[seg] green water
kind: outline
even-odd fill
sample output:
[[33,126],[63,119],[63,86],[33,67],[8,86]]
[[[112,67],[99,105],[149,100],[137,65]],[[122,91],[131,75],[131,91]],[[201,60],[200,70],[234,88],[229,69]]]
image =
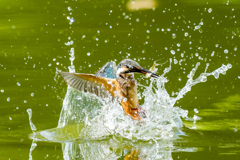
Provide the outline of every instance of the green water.
[[[136,60],[145,68],[150,68],[155,60],[160,59],[158,63],[163,63],[171,58],[175,60],[171,72],[167,74],[168,81],[166,88],[170,95],[184,86],[187,80],[187,75],[197,62],[201,63],[196,75],[204,72],[205,67],[208,62],[210,72],[224,64],[230,63],[232,67],[224,76],[220,75],[219,80],[209,76],[207,82],[196,85],[176,104],[182,108],[189,111],[188,119],[184,119],[184,124],[189,127],[196,127],[196,130],[185,129],[187,136],[173,142],[173,148],[165,147],[161,152],[167,152],[167,159],[223,159],[239,159],[240,141],[239,131],[240,127],[240,105],[239,40],[240,36],[239,31],[240,4],[237,0],[229,1],[219,0],[203,1],[199,2],[186,0],[164,1],[154,1],[150,9],[141,10],[141,7],[149,5],[150,1],[139,7],[139,11],[131,10],[132,3],[125,1],[93,1],[89,0],[69,1],[57,1],[1,0],[0,7],[0,101],[0,155],[1,159],[28,159],[32,142],[29,138],[31,131],[26,110],[31,107],[33,114],[33,121],[38,130],[46,130],[57,126],[60,113],[67,86],[55,73],[57,68],[66,72],[70,63],[69,57],[70,48],[74,47],[75,57],[74,63],[77,72],[88,73],[94,73],[108,61],[113,60],[119,62],[126,57]],[[79,142],[79,145],[87,149],[83,152],[82,158],[91,153],[91,148],[84,145],[103,147],[104,144],[109,144],[122,160],[134,150],[141,151],[147,146],[152,144],[154,149],[154,142],[135,143],[129,142],[112,145],[110,139],[102,142]],[[32,159],[63,159],[62,143],[42,142],[37,142],[37,146],[31,153]],[[137,75],[138,82],[146,85],[146,80]],[[194,115],[201,117],[194,125],[192,120]],[[75,43],[70,46],[64,44],[71,40]],[[69,24],[68,16],[74,19],[73,23]],[[142,156],[142,160],[151,158]],[[158,74],[164,72],[160,68]],[[165,63],[162,68],[168,67]],[[136,0],[134,4],[140,4]],[[72,144],[78,145],[77,141]]]

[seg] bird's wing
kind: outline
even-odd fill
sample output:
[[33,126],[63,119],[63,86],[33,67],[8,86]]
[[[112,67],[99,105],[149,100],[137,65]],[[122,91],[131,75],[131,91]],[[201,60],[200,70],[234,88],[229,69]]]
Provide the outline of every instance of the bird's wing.
[[108,62],[100,69],[99,70],[95,75],[95,76],[100,77],[110,78],[115,79],[117,78],[117,67],[115,62],[113,61],[109,61],[111,62]]
[[67,84],[76,89],[80,91],[88,92],[96,95],[103,98],[106,97],[108,97],[108,92],[114,97],[118,97],[117,92],[119,85],[119,83],[114,79],[106,78],[102,77],[98,77],[92,74],[74,73],[64,72],[60,72],[61,75],[67,83]]

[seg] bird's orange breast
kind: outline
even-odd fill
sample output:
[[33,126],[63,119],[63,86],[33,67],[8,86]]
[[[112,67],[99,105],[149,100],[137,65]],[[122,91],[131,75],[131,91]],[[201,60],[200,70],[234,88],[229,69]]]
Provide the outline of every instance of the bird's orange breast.
[[125,79],[119,83],[120,91],[121,89],[120,96],[122,97],[121,104],[125,112],[125,114],[130,116],[134,119],[137,120],[141,119],[137,111],[136,110],[139,106],[139,104],[137,92],[137,87],[136,80],[134,79]]

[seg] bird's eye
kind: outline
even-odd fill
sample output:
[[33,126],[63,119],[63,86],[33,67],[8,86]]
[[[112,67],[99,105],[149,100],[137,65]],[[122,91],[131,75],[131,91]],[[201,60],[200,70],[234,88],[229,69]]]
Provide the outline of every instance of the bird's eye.
[[132,69],[133,69],[133,66],[126,65],[127,68]]

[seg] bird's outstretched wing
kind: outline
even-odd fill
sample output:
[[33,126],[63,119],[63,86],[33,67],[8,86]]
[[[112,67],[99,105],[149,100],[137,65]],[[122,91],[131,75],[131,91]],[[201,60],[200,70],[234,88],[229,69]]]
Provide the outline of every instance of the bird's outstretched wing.
[[100,77],[96,76],[92,74],[77,73],[61,72],[61,75],[67,83],[67,84],[76,89],[80,91],[88,92],[96,95],[103,98],[108,97],[108,92],[114,97],[118,97],[117,92],[119,85],[119,84],[115,79]]

